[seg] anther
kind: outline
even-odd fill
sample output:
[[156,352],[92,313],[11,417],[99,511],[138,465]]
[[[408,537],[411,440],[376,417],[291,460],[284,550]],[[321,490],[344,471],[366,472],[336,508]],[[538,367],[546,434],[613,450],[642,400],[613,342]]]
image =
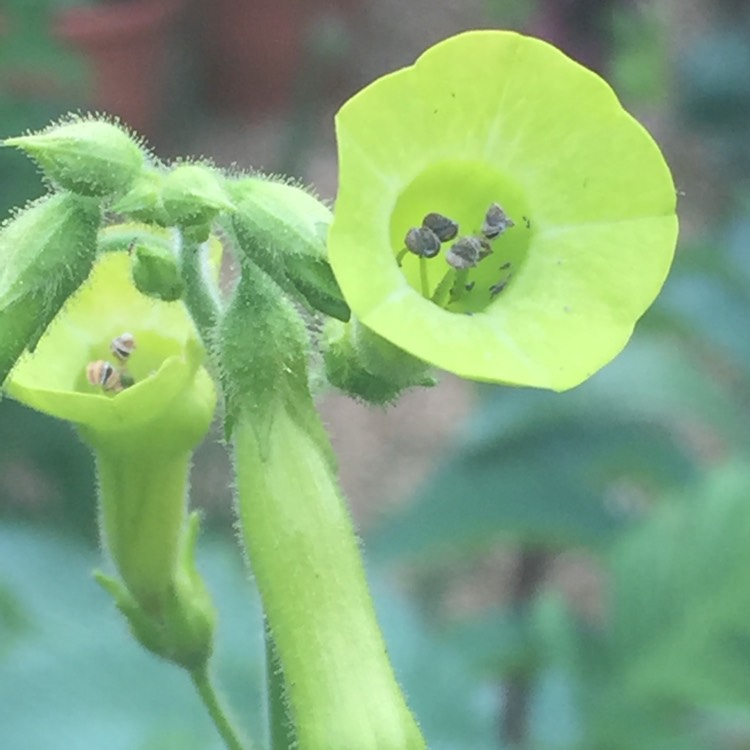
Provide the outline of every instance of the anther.
[[438,238],[442,242],[449,241],[453,239],[457,236],[459,228],[458,224],[449,218],[439,213],[429,213],[423,218],[422,226],[431,230]]
[[405,236],[405,244],[407,249],[411,252],[423,258],[432,258],[439,254],[440,250],[440,241],[437,235],[428,227],[410,228]]
[[479,261],[483,256],[483,249],[482,244],[478,238],[471,236],[461,238],[451,246],[446,255],[446,261],[454,268],[458,270],[464,270],[476,266]]
[[509,228],[514,226],[514,222],[508,217],[498,203],[492,203],[487,211],[481,230],[482,234],[488,239],[495,239]]

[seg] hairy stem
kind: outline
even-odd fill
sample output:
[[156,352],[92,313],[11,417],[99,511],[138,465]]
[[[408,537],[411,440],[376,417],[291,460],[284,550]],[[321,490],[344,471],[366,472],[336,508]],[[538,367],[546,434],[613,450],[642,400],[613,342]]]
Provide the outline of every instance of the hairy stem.
[[221,314],[221,304],[219,296],[207,258],[207,243],[200,244],[182,237],[182,274],[185,285],[184,301],[207,350],[211,351],[215,327]]
[[268,743],[271,750],[287,750],[297,744],[293,724],[290,719],[286,704],[286,692],[282,668],[267,621],[264,621],[264,636],[266,663],[266,692],[268,727]]

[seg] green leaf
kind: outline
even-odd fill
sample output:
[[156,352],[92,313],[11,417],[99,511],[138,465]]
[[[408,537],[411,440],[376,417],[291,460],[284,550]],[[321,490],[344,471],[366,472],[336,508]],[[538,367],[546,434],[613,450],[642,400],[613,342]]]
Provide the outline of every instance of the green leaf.
[[744,465],[731,465],[715,471],[698,487],[663,504],[646,524],[623,540],[611,556],[609,626],[594,648],[580,649],[577,668],[588,736],[585,748],[607,747],[616,750],[641,747],[669,750],[684,748],[707,750],[724,746],[719,740],[730,724],[717,711],[732,709],[746,711],[750,701],[750,593],[746,575],[750,564],[750,473]]
[[[0,747],[39,750],[62,746],[68,750],[125,750],[178,747],[182,750],[220,750],[223,746],[183,671],[154,658],[129,637],[126,625],[108,597],[92,580],[90,570],[99,563],[99,550],[46,530],[6,524],[0,531],[0,586],[21,610],[30,625],[7,641],[0,632],[4,648],[0,649]],[[226,616],[219,627],[220,641],[214,665],[233,705],[242,709],[240,720],[259,735],[262,669],[260,641],[261,616],[259,603],[249,583],[238,551],[222,542],[208,540],[197,564]],[[39,710],[44,711],[44,721],[39,721]]]
[[[7,525],[0,527],[0,588],[12,597],[30,625],[0,648],[0,747],[39,750],[59,747],[72,750],[219,750],[223,747],[183,672],[153,658],[129,637],[124,621],[90,576],[90,570],[100,563],[98,550],[44,529]],[[474,678],[459,652],[426,629],[409,604],[393,593],[380,576],[372,575],[373,590],[379,617],[397,674],[421,720],[431,750],[494,750],[494,694]],[[214,670],[241,723],[258,737],[261,728],[262,628],[260,604],[235,545],[227,538],[202,539],[197,562],[220,612]]]
[[695,476],[696,462],[705,461],[702,445],[716,446],[731,453],[742,450],[750,437],[747,420],[723,383],[716,378],[711,363],[692,356],[670,336],[652,336],[634,341],[618,360],[575,391],[559,395],[488,387],[462,436],[419,491],[413,501],[370,532],[367,550],[391,560],[401,556],[435,557],[449,553],[476,554],[498,539],[519,539],[538,544],[602,546],[644,512],[667,489],[683,486]]
[[665,697],[692,702],[724,702],[743,704],[750,703],[750,587],[746,581],[750,563],[750,472],[740,466],[717,471],[683,501],[665,504],[648,525],[621,546],[613,558],[613,599],[615,617],[610,646],[625,671],[620,687],[644,697]]

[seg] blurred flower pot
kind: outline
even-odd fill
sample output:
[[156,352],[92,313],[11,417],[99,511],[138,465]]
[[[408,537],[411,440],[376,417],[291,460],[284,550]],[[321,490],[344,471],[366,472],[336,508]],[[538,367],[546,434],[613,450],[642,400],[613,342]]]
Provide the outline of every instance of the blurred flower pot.
[[101,111],[118,116],[128,125],[141,133],[152,134],[158,123],[159,115],[167,84],[168,46],[170,31],[176,20],[184,0],[121,0],[114,2],[68,8],[57,15],[54,30],[59,40],[84,55],[91,65],[92,85],[90,105]]
[[223,110],[244,114],[286,110],[293,94],[294,84],[306,64],[311,36],[317,21],[326,16],[341,19],[346,22],[359,5],[360,0],[216,0],[201,5],[198,31],[206,62],[208,96],[214,106]]

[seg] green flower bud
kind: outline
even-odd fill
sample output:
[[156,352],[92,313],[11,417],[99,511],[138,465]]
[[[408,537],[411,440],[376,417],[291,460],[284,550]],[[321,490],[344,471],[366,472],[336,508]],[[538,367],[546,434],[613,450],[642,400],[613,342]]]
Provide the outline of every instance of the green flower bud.
[[0,231],[0,385],[26,347],[32,349],[49,324],[67,300],[89,275],[96,253],[96,234],[100,219],[99,209],[93,202],[70,194],[60,194],[43,198],[29,206],[7,222]]
[[141,293],[169,302],[181,299],[185,286],[181,275],[179,259],[174,247],[166,238],[162,239],[151,234],[147,239],[136,242],[131,249],[132,260],[131,271],[133,280],[136,287]]
[[332,219],[329,209],[308,192],[298,186],[257,178],[247,178],[227,184],[237,204],[237,211],[233,218],[233,226],[241,248],[253,261],[259,265],[286,291],[299,298],[313,309],[343,321],[349,320],[350,312],[327,260],[326,247],[327,231]]
[[155,169],[147,169],[140,173],[135,179],[128,192],[119,199],[112,207],[113,211],[126,215],[133,220],[165,226],[169,225],[169,220],[162,199],[162,190],[163,174]]
[[209,225],[220,212],[234,210],[234,206],[223,186],[223,182],[214,169],[202,164],[181,164],[176,166],[163,177],[162,198],[164,207],[170,223],[184,227]]
[[144,152],[137,142],[120,126],[110,122],[92,119],[80,119],[53,125],[38,133],[4,139],[4,145],[20,148],[32,157],[39,165],[49,180],[65,189],[84,196],[100,197],[126,192],[143,167],[145,160]]

